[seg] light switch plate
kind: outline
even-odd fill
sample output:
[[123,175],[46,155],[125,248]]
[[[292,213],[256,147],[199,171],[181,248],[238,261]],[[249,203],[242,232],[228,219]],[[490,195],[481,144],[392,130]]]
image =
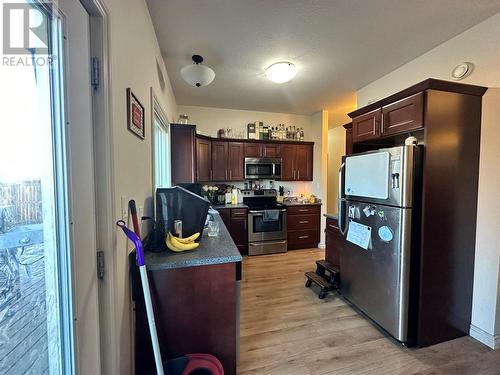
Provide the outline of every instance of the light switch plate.
[[121,217],[122,219],[126,219],[128,215],[128,202],[129,200],[127,196],[121,196]]

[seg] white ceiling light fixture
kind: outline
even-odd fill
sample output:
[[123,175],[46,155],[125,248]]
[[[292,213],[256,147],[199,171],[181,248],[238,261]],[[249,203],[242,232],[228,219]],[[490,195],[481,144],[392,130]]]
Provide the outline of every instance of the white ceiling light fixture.
[[181,75],[184,80],[189,84],[196,87],[201,87],[209,85],[215,78],[215,74],[214,70],[207,66],[202,65],[203,57],[199,55],[192,55],[193,65],[188,65],[181,69]]
[[455,80],[461,80],[465,78],[471,74],[474,68],[474,65],[470,62],[464,62],[454,67],[451,73],[452,78]]
[[297,73],[297,69],[295,65],[290,62],[280,62],[273,64],[266,69],[265,73],[265,77],[269,80],[275,83],[281,84],[289,81],[294,78]]

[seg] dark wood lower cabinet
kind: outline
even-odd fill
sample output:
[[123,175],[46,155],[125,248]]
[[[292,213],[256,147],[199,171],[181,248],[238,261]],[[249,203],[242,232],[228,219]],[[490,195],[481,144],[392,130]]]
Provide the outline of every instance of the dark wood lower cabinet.
[[330,263],[340,269],[340,250],[344,241],[344,239],[339,231],[338,222],[336,219],[328,218],[326,220],[325,236],[326,242],[325,259]]
[[229,232],[230,232],[231,222],[231,209],[229,208],[221,208],[223,209],[218,209],[219,214]]
[[245,208],[219,208],[218,211],[236,246],[242,255],[248,255],[248,234],[247,230],[248,226],[247,222],[248,210]]
[[[161,353],[163,361],[191,353],[208,353],[217,357],[223,365],[225,374],[236,375],[239,328],[237,322],[239,291],[237,287],[237,269],[241,265],[236,263],[221,264],[154,271],[148,272]],[[140,281],[137,272],[137,267],[133,267],[133,295],[135,306],[135,374],[155,374],[154,360]]]
[[313,248],[317,247],[320,241],[320,221],[321,205],[297,205],[287,207],[287,233],[288,249],[290,250],[308,248]]
[[230,233],[232,238],[241,254],[242,255],[247,255],[248,253],[247,213],[247,209],[231,209],[231,226]]

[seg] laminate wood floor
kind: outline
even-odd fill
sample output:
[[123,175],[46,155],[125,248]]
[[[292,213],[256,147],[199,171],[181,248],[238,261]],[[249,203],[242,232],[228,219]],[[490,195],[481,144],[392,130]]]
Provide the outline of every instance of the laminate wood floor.
[[359,315],[347,304],[333,293],[323,300],[319,300],[315,291],[304,287],[305,281],[304,272],[315,269],[315,260],[324,258],[324,251],[319,249],[308,249],[274,255],[246,257],[243,262],[243,276],[241,292],[240,360],[238,374],[243,375],[257,374],[261,375],[370,374],[417,374],[421,375],[442,374],[500,374],[500,350],[493,351],[471,338],[465,337],[423,349],[407,349],[386,336],[367,320]]

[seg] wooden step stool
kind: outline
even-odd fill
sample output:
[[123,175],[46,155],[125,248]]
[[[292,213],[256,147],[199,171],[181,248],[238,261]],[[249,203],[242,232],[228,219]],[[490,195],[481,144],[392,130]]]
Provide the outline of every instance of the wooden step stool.
[[313,283],[321,288],[320,292],[318,296],[321,299],[325,298],[328,292],[339,289],[340,273],[338,269],[326,260],[319,260],[315,262],[317,267],[315,272],[310,271],[305,273],[307,280],[305,286],[310,287]]

